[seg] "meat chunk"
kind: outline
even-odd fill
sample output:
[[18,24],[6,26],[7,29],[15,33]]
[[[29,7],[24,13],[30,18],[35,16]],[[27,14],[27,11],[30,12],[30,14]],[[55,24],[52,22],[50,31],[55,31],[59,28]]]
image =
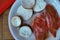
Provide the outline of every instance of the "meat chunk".
[[60,27],[58,27],[57,23],[59,19],[58,13],[57,12],[53,6],[48,4],[46,7],[46,12],[47,22],[49,30],[54,36],[55,38],[56,36],[56,30]]
[[48,36],[48,29],[47,24],[44,13],[40,13],[40,15],[36,16],[35,20],[34,18],[33,27],[34,33],[36,37],[36,40],[45,40]]
[[[32,23],[32,28],[36,38],[36,40],[46,40],[44,39],[48,38],[49,35],[48,34],[50,31],[55,38],[56,36],[57,29],[60,27],[60,20],[57,12],[53,6],[49,4],[47,4],[45,9],[40,13],[38,14],[40,15],[35,16]],[[48,33],[48,31],[49,31],[49,32]]]

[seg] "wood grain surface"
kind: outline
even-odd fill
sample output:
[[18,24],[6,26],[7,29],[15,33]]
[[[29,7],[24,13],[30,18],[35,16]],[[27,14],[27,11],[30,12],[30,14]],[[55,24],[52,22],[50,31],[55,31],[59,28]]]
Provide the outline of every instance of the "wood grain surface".
[[8,26],[8,16],[10,9],[11,8],[7,9],[1,16],[0,14],[0,40],[14,40],[14,39],[11,34]]

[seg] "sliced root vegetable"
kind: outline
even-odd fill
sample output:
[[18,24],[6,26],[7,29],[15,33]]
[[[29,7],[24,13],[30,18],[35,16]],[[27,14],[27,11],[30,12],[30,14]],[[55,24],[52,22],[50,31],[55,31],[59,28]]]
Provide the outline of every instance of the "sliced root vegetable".
[[27,38],[31,36],[32,32],[32,30],[28,27],[30,26],[22,26],[19,30],[19,35],[22,37]]
[[35,0],[21,0],[21,5],[25,8],[29,8],[27,9],[33,8],[35,4]]
[[11,22],[11,24],[15,27],[19,27],[21,24],[21,18],[17,16],[13,16],[15,17],[12,17]]
[[31,9],[26,9],[21,6],[17,9],[17,15],[23,16],[21,17],[25,20],[26,20],[30,19],[33,14],[33,10]]
[[43,10],[46,6],[46,2],[40,0],[36,0],[36,4],[33,9],[35,12],[39,12]]

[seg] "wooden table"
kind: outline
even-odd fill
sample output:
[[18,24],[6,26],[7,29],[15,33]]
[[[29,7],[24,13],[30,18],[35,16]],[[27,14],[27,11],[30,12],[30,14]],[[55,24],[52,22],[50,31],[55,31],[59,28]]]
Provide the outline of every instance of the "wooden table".
[[8,16],[10,8],[9,8],[1,15],[0,16],[0,40],[13,40],[14,39],[11,34],[9,30],[8,23]]

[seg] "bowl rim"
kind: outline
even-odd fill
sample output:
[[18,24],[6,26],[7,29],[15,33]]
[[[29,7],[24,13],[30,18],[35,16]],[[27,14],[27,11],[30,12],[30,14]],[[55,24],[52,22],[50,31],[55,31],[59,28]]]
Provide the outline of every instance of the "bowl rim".
[[12,6],[9,13],[8,18],[8,24],[10,32],[14,39],[17,40],[17,39],[13,32],[11,28],[10,21],[10,19],[11,15],[10,17],[12,9],[14,8],[15,4],[17,4],[18,1],[15,1]]

